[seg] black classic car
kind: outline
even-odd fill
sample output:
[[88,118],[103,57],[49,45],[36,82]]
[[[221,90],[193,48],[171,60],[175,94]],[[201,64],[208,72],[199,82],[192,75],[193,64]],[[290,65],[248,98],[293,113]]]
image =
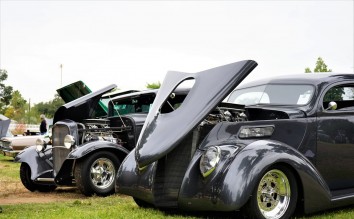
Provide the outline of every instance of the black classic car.
[[[163,209],[177,208],[182,210],[231,212],[238,211],[250,218],[289,218],[296,209],[302,209],[305,213],[309,213],[354,203],[354,74],[328,74],[324,73],[308,74],[270,78],[238,86],[243,79],[256,67],[257,63],[251,60],[247,60],[196,73],[168,72],[151,108],[138,140],[136,148],[125,158],[117,173],[116,192],[131,195],[139,206],[153,206]],[[194,84],[184,101],[178,109],[169,113],[163,113],[159,109],[177,85],[186,80],[194,80]],[[221,102],[230,94],[227,103]]]
[[[92,93],[90,90],[82,91],[82,86],[75,87],[59,92],[65,101],[74,100],[58,108],[54,116],[51,141],[49,145],[39,138],[36,145],[26,148],[15,157],[15,161],[21,162],[20,171],[20,177],[23,184],[28,190],[46,192],[54,190],[58,186],[77,186],[83,194],[89,196],[95,194],[101,196],[106,196],[114,193],[116,173],[121,162],[134,147],[151,105],[158,90],[150,90],[138,92],[126,92],[114,93],[110,92],[117,86],[111,85]],[[180,89],[166,102],[165,112],[172,111],[173,106],[178,107],[178,103],[182,102],[188,90]]]

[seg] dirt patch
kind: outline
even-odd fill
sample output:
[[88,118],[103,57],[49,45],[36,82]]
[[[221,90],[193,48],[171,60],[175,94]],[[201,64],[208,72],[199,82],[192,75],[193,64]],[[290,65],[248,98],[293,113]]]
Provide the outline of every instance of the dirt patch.
[[79,192],[78,188],[66,187],[62,187],[58,188],[52,192],[48,193],[36,192],[30,192],[23,186],[21,182],[10,182],[0,181],[0,205],[12,204],[29,203],[44,203],[62,201],[67,201],[88,198]]

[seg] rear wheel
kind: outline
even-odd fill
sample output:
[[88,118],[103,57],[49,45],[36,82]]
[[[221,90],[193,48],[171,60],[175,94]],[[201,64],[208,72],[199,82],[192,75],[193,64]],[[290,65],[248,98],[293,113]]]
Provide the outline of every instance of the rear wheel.
[[246,206],[247,216],[253,218],[273,219],[277,219],[290,218],[294,211],[295,210],[298,196],[298,192],[296,180],[294,175],[290,169],[284,166],[277,165],[270,168],[264,173],[254,189],[251,197]]
[[81,192],[87,196],[92,196],[90,195],[96,194],[99,196],[107,196],[113,194],[115,190],[115,181],[117,171],[120,165],[119,159],[113,153],[106,151],[100,151],[93,154],[86,158],[79,160],[76,165],[74,173],[77,185]]
[[25,188],[32,192],[37,191],[35,190],[42,192],[48,192],[52,191],[56,189],[56,185],[44,185],[36,183],[32,180],[31,179],[31,170],[28,164],[24,163],[21,163],[20,170],[20,176],[22,184],[26,187]]

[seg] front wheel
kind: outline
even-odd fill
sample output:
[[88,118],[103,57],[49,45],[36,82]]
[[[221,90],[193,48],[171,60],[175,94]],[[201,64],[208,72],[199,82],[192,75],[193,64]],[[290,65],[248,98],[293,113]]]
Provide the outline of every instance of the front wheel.
[[25,188],[32,192],[37,191],[35,190],[42,192],[50,192],[56,189],[56,185],[44,185],[36,183],[32,180],[31,179],[31,169],[29,165],[25,163],[21,163],[20,170],[20,175],[21,181]]
[[273,166],[264,173],[254,189],[251,197],[246,206],[246,210],[247,216],[250,216],[251,218],[276,219],[281,219],[290,218],[294,211],[296,207],[298,195],[297,183],[294,175],[290,169],[284,166]]
[[88,157],[78,161],[75,168],[74,173],[76,183],[81,192],[87,196],[92,196],[90,195],[96,194],[99,196],[107,196],[113,194],[115,190],[115,180],[117,171],[120,165],[119,159],[113,153],[106,151],[101,151],[94,153]]

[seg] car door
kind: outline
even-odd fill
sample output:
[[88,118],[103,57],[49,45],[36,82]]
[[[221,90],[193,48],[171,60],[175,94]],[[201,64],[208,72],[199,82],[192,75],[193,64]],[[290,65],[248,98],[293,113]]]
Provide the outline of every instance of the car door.
[[[354,188],[354,84],[336,84],[328,87],[325,92],[321,101],[322,106],[317,118],[317,149],[316,166],[332,191],[345,189]],[[337,105],[337,109],[329,109],[328,106],[330,101],[334,101]]]

